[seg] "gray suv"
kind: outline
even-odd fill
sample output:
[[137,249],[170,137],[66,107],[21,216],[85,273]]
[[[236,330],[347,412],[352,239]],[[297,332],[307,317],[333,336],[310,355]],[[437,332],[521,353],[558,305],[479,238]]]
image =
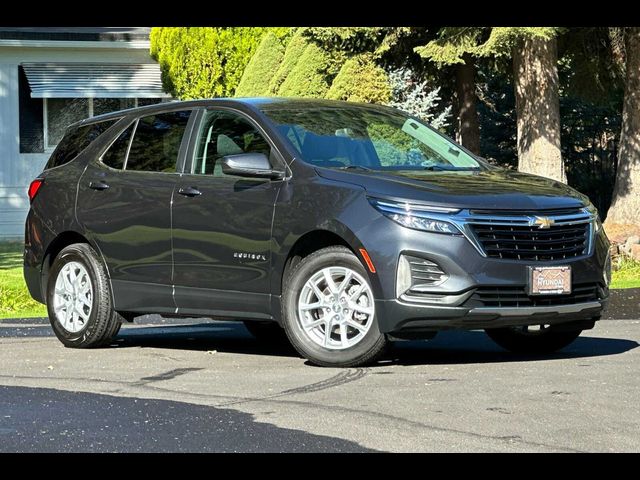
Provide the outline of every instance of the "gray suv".
[[168,103],[117,112],[88,119],[70,126],[45,168],[29,189],[31,208],[26,222],[24,274],[32,296],[47,305],[52,328],[65,346],[81,348],[108,345],[123,323],[148,312],[173,317],[206,317],[242,320],[254,335],[274,340],[285,335],[301,355],[322,366],[357,366],[375,361],[392,339],[426,339],[445,329],[483,329],[501,346],[514,352],[543,353],[564,348],[598,320],[607,301],[610,276],[609,244],[595,209],[586,196],[557,181],[494,167],[414,117],[389,107],[330,101],[273,98],[267,99],[226,99]]

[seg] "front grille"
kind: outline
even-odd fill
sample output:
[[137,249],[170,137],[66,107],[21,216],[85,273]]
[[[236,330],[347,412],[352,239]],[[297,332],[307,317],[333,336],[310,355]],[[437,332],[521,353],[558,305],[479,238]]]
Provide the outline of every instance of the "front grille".
[[552,295],[530,296],[527,293],[525,287],[519,286],[479,287],[467,301],[464,306],[469,308],[482,307],[536,307],[566,305],[581,303],[598,300],[600,297],[600,290],[598,284],[594,283],[587,284],[577,284],[572,287],[572,293],[563,295]]
[[584,214],[583,213],[584,208],[580,207],[574,208],[541,209],[535,210],[491,210],[471,209],[470,214],[475,216],[479,215],[484,216],[509,216],[509,217],[526,215],[541,216],[576,215]]
[[536,225],[532,226],[524,225],[504,225],[484,223],[470,225],[473,231],[488,257],[492,258],[537,261],[549,261],[566,259],[584,255],[587,248],[590,229],[589,223],[584,223],[568,225],[554,225],[547,229],[541,229]]

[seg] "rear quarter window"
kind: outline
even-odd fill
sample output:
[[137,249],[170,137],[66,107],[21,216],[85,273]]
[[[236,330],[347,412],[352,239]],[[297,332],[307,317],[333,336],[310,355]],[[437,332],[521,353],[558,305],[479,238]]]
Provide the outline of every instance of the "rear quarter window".
[[48,169],[63,165],[71,161],[85,149],[104,132],[120,119],[115,119],[79,127],[67,131],[62,139],[52,154],[45,168]]

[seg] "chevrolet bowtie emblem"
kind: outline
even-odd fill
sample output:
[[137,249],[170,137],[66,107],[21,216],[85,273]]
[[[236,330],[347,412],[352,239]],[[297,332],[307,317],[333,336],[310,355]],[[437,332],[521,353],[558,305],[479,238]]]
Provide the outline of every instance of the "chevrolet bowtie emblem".
[[555,224],[555,220],[551,218],[547,217],[535,217],[534,224],[535,225],[537,225],[539,229],[548,229],[553,225]]

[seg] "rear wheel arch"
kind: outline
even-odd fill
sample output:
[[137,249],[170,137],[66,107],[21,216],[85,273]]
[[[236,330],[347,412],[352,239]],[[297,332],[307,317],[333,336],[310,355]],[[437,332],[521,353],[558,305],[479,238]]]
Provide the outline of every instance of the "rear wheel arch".
[[[82,243],[87,244],[93,248],[98,254],[104,263],[104,258],[99,248],[83,235],[75,231],[70,230],[59,234],[50,242],[45,251],[41,271],[41,291],[46,295],[46,288],[50,269],[59,253],[68,246],[77,243]],[[108,268],[105,262],[105,266],[108,275]]]

